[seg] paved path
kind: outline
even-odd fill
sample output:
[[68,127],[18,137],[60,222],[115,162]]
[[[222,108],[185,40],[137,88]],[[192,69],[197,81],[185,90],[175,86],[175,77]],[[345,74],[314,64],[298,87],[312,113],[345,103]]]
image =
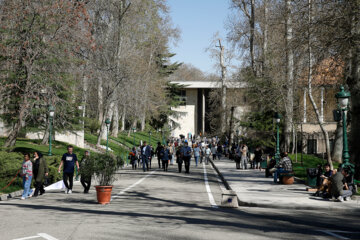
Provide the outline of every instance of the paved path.
[[358,197],[356,200],[341,202],[343,203],[326,200],[320,197],[313,197],[310,193],[306,191],[306,186],[295,182],[293,185],[289,185],[273,184],[273,178],[265,178],[265,172],[251,169],[247,170],[237,170],[233,161],[223,157],[221,160],[216,160],[214,163],[227,181],[232,189],[236,192],[241,205],[277,208],[300,209],[314,209],[343,210],[360,209],[360,201]]
[[[83,240],[94,239],[151,239],[157,240],[177,239],[182,240],[193,239],[197,240],[244,239],[339,239],[330,234],[337,234],[355,239],[360,239],[359,220],[359,211],[353,211],[343,215],[335,214],[331,212],[304,211],[277,209],[268,209],[243,207],[234,209],[213,208],[205,182],[204,170],[202,166],[192,168],[190,175],[177,173],[175,166],[170,166],[169,173],[159,170],[152,172],[135,171],[128,169],[121,170],[118,175],[118,180],[114,183],[113,200],[110,205],[103,206],[96,203],[96,194],[92,187],[90,194],[83,194],[81,186],[77,182],[72,195],[66,195],[60,192],[48,192],[42,196],[26,200],[14,199],[0,203],[0,240],[21,239]],[[221,195],[221,189],[216,175],[208,164],[206,168],[210,192],[216,204],[220,205]]]

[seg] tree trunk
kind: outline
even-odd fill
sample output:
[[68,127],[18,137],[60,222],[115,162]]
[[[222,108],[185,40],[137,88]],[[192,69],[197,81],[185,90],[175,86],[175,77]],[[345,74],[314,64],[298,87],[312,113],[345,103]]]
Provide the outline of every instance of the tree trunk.
[[115,105],[114,107],[114,111],[112,121],[112,127],[111,136],[118,138],[116,137],[118,137],[119,127],[119,112],[118,105]]
[[126,114],[126,110],[125,106],[123,106],[121,118],[121,131],[125,131],[125,124]]
[[43,145],[47,145],[49,142],[49,132],[50,128],[49,119],[48,117],[46,123],[45,121],[46,125],[46,128],[44,132],[43,138],[41,144]]
[[268,62],[267,61],[268,43],[268,0],[264,0],[264,22],[263,41],[263,52],[262,71],[262,76],[265,77],[267,76],[267,72],[266,74]]
[[18,135],[22,127],[21,126],[21,120],[19,119],[15,124],[13,128],[5,142],[4,145],[5,149],[6,148],[15,146],[17,138]]
[[111,100],[110,105],[106,108],[106,114],[102,114],[107,117],[105,119],[104,117],[100,127],[100,131],[98,135],[97,142],[97,146],[100,146],[101,144],[101,140],[105,140],[107,137],[107,128],[105,122],[106,119],[112,119],[114,104],[113,100],[112,102]]
[[308,27],[308,59],[309,63],[308,78],[308,93],[310,101],[312,105],[318,121],[320,127],[323,133],[325,140],[326,145],[327,161],[330,166],[331,170],[333,169],[333,166],[331,158],[331,154],[330,143],[328,133],[324,127],[323,120],[323,119],[318,109],[315,101],[312,95],[312,72],[313,64],[312,43],[312,39],[311,32],[312,34],[311,26],[313,17],[312,14],[312,0],[308,0],[309,17],[308,22],[309,26]]
[[293,123],[294,96],[294,57],[292,48],[291,43],[293,37],[292,20],[291,13],[292,15],[292,8],[291,6],[292,0],[286,0],[286,11],[287,9],[286,16],[286,56],[287,64],[286,75],[287,81],[286,90],[285,113],[286,111],[285,118],[285,127],[284,131],[285,141],[285,151],[289,152],[290,145],[291,141],[291,135]]
[[25,121],[25,115],[27,102],[26,99],[22,101],[23,102],[19,112],[18,119],[14,125],[8,137],[5,141],[4,146],[6,148],[15,146],[18,134],[19,134],[23,126],[23,124]]
[[255,58],[254,37],[255,39],[255,0],[251,0],[251,7],[250,24],[250,40],[249,38],[250,46],[251,66],[254,76],[256,76]]
[[99,123],[103,123],[104,112],[103,95],[103,79],[100,77],[98,80],[98,119]]
[[355,161],[355,178],[360,180],[360,149],[358,145],[360,133],[360,43],[360,1],[352,1],[353,5],[351,9],[352,29],[351,33],[352,35],[352,46],[349,50],[349,57],[347,77],[347,83],[349,87],[351,94],[351,112],[352,114],[351,125],[350,142],[351,158],[354,163]]
[[146,123],[145,119],[146,121],[145,108],[144,111],[141,115],[141,131],[144,131],[145,129]]
[[221,133],[224,134],[226,133],[226,96],[227,92],[226,83],[226,69],[224,57],[224,53],[225,49],[223,45],[222,46],[221,41],[219,38],[219,46],[218,46],[220,49],[220,57],[221,77],[222,90],[221,95],[221,104],[222,109],[221,120]]
[[342,159],[343,143],[343,131],[342,122],[338,122],[335,134],[335,139],[333,148],[332,153],[332,160],[339,163],[342,163]]

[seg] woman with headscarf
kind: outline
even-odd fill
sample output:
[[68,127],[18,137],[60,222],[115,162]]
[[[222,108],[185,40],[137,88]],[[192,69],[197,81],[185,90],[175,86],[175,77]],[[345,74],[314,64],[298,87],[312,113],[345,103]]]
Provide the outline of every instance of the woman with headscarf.
[[45,192],[43,184],[43,179],[44,181],[45,176],[48,176],[49,169],[48,168],[47,163],[43,156],[39,151],[35,151],[34,154],[34,159],[32,160],[33,166],[33,177],[35,181],[35,191],[33,196],[35,197],[38,196],[40,190],[40,195],[44,194]]

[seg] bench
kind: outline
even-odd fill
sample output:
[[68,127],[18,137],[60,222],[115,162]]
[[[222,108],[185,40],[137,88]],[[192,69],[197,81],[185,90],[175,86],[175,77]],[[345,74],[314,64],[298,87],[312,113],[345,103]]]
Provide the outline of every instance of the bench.
[[280,183],[286,185],[290,185],[294,183],[294,176],[295,176],[294,172],[290,172],[288,173],[280,173],[279,177],[280,181]]

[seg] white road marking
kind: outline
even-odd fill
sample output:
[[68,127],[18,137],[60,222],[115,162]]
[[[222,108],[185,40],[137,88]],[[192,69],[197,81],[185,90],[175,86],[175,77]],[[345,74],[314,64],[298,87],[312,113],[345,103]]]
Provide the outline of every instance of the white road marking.
[[13,239],[14,240],[24,240],[31,239],[40,238],[40,236],[36,235],[37,236],[33,236],[21,238]]
[[59,240],[45,233],[38,233],[38,235],[47,240]]
[[42,238],[48,240],[59,240],[45,233],[39,233],[35,236],[26,237],[22,238],[14,239],[15,240],[25,240],[29,239]]
[[351,232],[336,230],[317,230],[319,231],[327,234],[337,238],[340,239],[346,240],[349,239],[349,238],[341,236],[341,235],[335,233],[354,233],[356,232]]
[[208,181],[207,173],[205,164],[203,161],[204,177],[204,178],[206,190],[207,191],[210,203],[213,208],[218,208],[218,207],[215,201],[210,188]]
[[136,182],[128,187],[121,191],[117,194],[113,196],[112,195],[111,201],[116,198],[130,190],[132,188],[136,186],[146,179],[146,178],[150,176],[158,170],[155,170],[151,172],[147,175]]

